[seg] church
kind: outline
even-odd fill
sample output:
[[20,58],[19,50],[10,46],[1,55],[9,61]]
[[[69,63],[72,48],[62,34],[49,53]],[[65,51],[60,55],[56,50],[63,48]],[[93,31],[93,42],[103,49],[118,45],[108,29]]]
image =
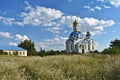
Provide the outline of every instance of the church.
[[69,36],[69,37],[66,41],[66,51],[67,53],[71,53],[72,52],[85,54],[90,53],[90,52],[95,50],[95,42],[93,38],[92,40],[92,37],[89,31],[89,29],[84,36],[82,33],[82,32],[79,31],[79,26],[78,25],[79,23],[75,20],[73,23],[73,31]]

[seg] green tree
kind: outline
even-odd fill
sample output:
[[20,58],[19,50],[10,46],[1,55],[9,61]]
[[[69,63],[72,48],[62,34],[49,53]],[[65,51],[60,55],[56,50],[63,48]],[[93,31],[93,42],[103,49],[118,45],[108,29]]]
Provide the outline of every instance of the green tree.
[[3,52],[3,50],[0,50],[0,55],[7,55],[7,52]]
[[102,53],[107,54],[120,54],[120,40],[116,39],[110,42],[110,47],[106,49],[103,50]]
[[39,50],[38,55],[42,57],[45,56],[46,56],[46,51],[41,48],[40,47],[40,52]]
[[34,42],[33,42],[30,40],[25,40],[19,44],[18,43],[18,47],[20,47],[27,50],[28,52],[28,56],[32,56],[33,54],[33,56],[36,55],[37,55],[35,48]]
[[116,39],[113,41],[111,41],[110,47],[116,47],[120,48],[120,40]]

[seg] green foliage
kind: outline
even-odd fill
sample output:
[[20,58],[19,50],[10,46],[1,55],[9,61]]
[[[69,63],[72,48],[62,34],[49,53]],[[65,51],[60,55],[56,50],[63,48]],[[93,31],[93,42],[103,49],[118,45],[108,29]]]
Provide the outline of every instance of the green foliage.
[[18,47],[20,47],[27,50],[28,52],[28,56],[33,56],[37,55],[35,48],[34,42],[33,42],[30,40],[25,40],[19,44],[18,43]]
[[39,52],[38,51],[38,55],[42,57],[46,55],[46,51],[41,48]]
[[0,55],[7,55],[7,52],[3,52],[3,50],[0,50]]
[[116,47],[120,48],[120,40],[116,39],[113,41],[111,41],[110,47]]
[[110,42],[110,47],[106,49],[105,49],[101,52],[104,54],[120,54],[120,40],[116,39],[116,40]]
[[113,47],[111,48],[105,49],[101,52],[104,54],[120,54],[120,49],[117,47]]

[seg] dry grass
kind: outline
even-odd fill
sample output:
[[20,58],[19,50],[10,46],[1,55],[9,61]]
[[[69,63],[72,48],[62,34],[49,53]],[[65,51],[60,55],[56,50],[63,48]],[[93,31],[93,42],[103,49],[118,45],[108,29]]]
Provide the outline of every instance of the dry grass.
[[0,79],[3,80],[120,80],[120,55],[111,56],[107,55],[58,55],[60,56],[56,56],[40,57],[25,57],[7,56],[0,56]]

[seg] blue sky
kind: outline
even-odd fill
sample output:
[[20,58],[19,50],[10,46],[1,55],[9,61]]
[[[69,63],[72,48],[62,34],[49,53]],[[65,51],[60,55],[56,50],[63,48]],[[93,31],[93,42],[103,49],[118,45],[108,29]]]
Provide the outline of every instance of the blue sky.
[[79,23],[79,27],[80,31],[84,34],[86,32],[87,28],[88,27],[96,42],[96,49],[99,50],[103,50],[103,49],[108,47],[111,41],[115,39],[120,39],[120,31],[119,33],[120,27],[120,0],[1,0],[0,3],[0,45],[10,45],[15,46],[26,39],[31,39],[35,44],[36,49],[39,50],[41,46],[41,48],[48,50],[54,49],[55,50],[64,50],[65,48],[65,41],[68,37],[69,35],[72,31],[72,22],[76,19],[77,19]]

